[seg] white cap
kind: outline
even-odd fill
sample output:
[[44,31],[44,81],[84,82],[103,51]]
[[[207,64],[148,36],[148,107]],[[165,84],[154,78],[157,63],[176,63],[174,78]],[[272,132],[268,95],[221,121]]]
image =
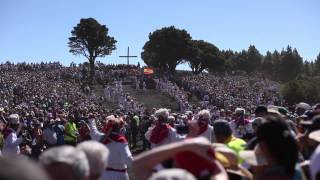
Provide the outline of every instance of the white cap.
[[196,180],[196,179],[192,174],[185,170],[181,169],[174,169],[174,168],[172,169],[162,170],[152,175],[149,179],[150,180]]
[[316,177],[319,172],[320,174],[320,145],[318,145],[318,146],[314,152],[310,159],[310,172],[311,178],[312,180],[316,180]]
[[19,115],[17,114],[11,114],[9,117],[9,122],[12,124],[19,124]]

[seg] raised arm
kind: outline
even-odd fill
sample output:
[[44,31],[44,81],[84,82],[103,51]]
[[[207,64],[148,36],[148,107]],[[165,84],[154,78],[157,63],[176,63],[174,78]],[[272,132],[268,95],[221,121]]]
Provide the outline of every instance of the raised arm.
[[92,139],[96,141],[100,141],[101,139],[104,135],[104,133],[100,132],[97,128],[95,121],[95,119],[91,118],[93,119],[89,119],[89,124],[88,126],[90,131],[90,135]]

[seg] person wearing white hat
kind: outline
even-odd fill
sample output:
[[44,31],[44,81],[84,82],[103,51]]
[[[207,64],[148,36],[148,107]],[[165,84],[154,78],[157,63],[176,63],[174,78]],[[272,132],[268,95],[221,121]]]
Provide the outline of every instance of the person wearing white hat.
[[145,134],[146,139],[150,142],[151,146],[151,148],[155,148],[156,147],[174,142],[178,140],[178,136],[176,130],[168,124],[167,120],[168,122],[169,113],[168,109],[160,109],[155,112],[156,119],[157,117],[156,125],[148,130]]
[[5,140],[3,150],[3,156],[8,156],[20,154],[20,149],[19,145],[22,143],[23,139],[22,137],[18,137],[19,132],[20,132],[22,127],[19,120],[19,115],[17,114],[11,114],[9,117],[9,124],[4,130],[4,136]]

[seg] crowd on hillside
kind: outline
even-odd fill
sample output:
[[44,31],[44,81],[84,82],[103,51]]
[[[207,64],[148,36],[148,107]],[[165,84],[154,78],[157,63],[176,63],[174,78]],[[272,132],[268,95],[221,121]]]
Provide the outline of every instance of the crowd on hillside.
[[[124,92],[122,84],[125,77],[137,75],[128,72],[138,72],[139,68],[135,66],[107,66],[97,67],[97,74],[104,73],[101,79],[105,87],[103,95],[96,95],[92,88],[83,83],[83,78],[87,75],[83,67],[63,67],[50,64],[38,65],[12,65],[1,66],[0,77],[0,179],[26,179],[81,180],[90,179],[127,180],[134,176],[140,180],[148,180],[175,179],[179,180],[212,179],[320,179],[320,104],[310,105],[306,103],[300,103],[291,108],[283,107],[277,89],[279,85],[270,81],[252,77],[229,75],[222,77],[208,75],[188,76],[183,79],[183,88],[166,80],[156,79],[157,88],[175,97],[177,101],[187,104],[178,114],[165,108],[148,110]],[[203,98],[203,104],[199,106],[190,106],[188,90]],[[142,140],[144,152],[137,155],[131,153],[138,147],[138,140]],[[119,109],[106,109],[106,103],[117,102]]]
[[208,103],[219,107],[222,109],[226,109],[230,105],[238,107],[242,107],[247,109],[253,111],[256,105],[262,104],[271,105],[282,105],[282,100],[279,93],[280,84],[270,80],[259,77],[242,75],[233,75],[227,74],[223,76],[212,75],[208,74],[201,74],[199,75],[189,75],[183,78],[181,83],[183,88],[188,90],[200,97],[204,101],[208,101]]

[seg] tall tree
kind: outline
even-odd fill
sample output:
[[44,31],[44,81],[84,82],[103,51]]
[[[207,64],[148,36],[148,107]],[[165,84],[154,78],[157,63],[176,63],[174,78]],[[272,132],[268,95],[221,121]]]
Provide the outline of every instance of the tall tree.
[[260,53],[256,48],[254,45],[250,45],[247,52],[247,72],[249,72],[250,73],[255,71],[260,67],[262,59],[262,55]]
[[314,71],[316,75],[320,75],[320,52],[318,56],[317,57],[317,58],[314,63]]
[[202,72],[205,69],[209,68],[212,70],[217,70],[222,67],[223,62],[221,58],[219,56],[219,49],[214,45],[208,42],[206,42],[202,40],[192,40],[192,45],[191,52],[192,52],[191,56],[187,60],[194,74],[198,74]]
[[189,33],[185,30],[178,29],[173,26],[165,27],[161,29],[155,31],[149,34],[149,40],[145,44],[143,48],[143,52],[141,54],[142,58],[147,65],[159,68],[163,70],[167,69],[174,73],[176,66],[185,60],[190,56],[190,49],[191,37]]
[[73,28],[71,32],[72,36],[69,38],[69,42],[68,44],[70,48],[69,52],[75,55],[81,55],[85,56],[88,60],[90,65],[90,79],[93,80],[95,72],[95,59],[98,57],[103,57],[107,55],[110,55],[112,51],[116,49],[116,40],[112,37],[108,35],[108,29],[105,25],[101,25],[98,21],[93,18],[89,18],[85,19],[81,19],[79,24]]
[[310,62],[306,61],[305,61],[303,65],[303,72],[306,77],[307,77],[311,76],[312,72],[311,66]]
[[233,70],[239,70],[247,72],[249,72],[248,59],[248,54],[246,50],[242,50],[241,52],[237,53],[235,53],[235,55],[232,59],[232,60],[234,63],[234,67],[235,69]]
[[272,77],[273,67],[273,57],[271,52],[269,51],[267,51],[266,55],[263,59],[261,66],[262,73],[263,71],[268,77]]
[[281,81],[286,82],[296,79],[297,76],[302,72],[303,68],[303,62],[302,57],[301,57],[296,49],[292,49],[289,45],[286,50],[282,50],[281,55],[281,59],[279,65],[279,69],[278,74]]

